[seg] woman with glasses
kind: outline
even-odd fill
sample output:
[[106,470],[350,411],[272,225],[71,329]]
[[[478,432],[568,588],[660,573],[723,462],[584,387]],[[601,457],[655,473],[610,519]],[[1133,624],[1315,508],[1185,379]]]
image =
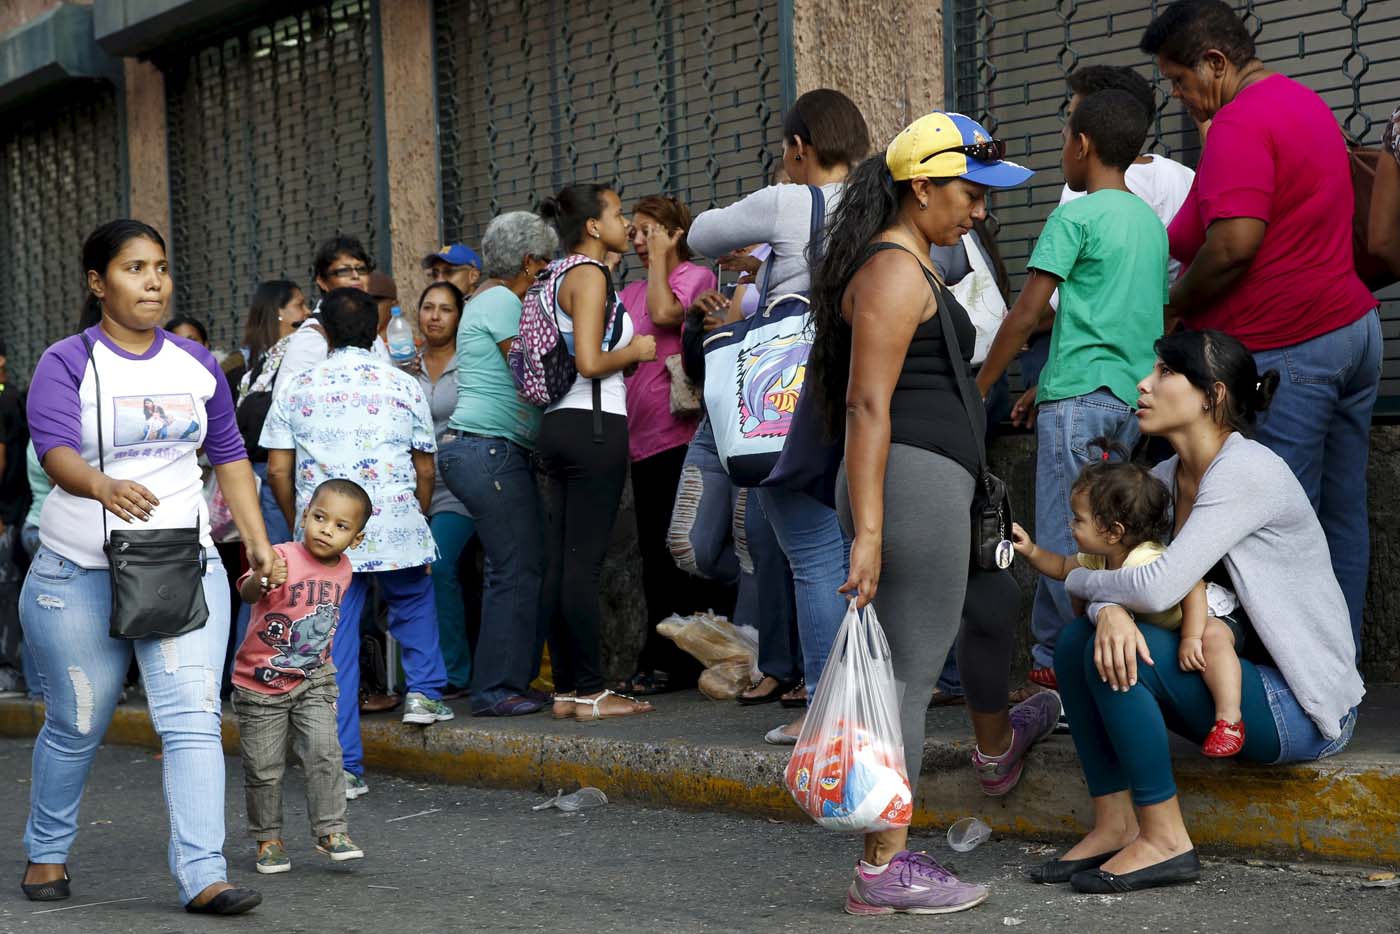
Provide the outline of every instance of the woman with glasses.
[[[331,238],[319,244],[314,260],[315,282],[322,297],[339,288],[352,288],[367,292],[375,265],[359,239],[342,235]],[[293,376],[325,360],[329,352],[325,332],[315,315],[320,306],[320,302],[288,342],[273,385],[273,392],[283,384],[285,377]],[[390,359],[384,341],[375,341],[373,352],[385,360]]]

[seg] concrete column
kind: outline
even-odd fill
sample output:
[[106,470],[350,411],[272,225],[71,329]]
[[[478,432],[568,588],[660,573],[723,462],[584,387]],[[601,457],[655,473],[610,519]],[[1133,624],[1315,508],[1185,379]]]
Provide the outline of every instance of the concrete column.
[[419,266],[422,257],[440,246],[437,200],[436,114],[434,108],[434,79],[431,54],[432,0],[396,0],[379,5],[384,86],[390,227],[388,236],[392,246],[392,266],[403,310],[412,318],[410,306],[428,279]]
[[151,224],[167,237],[171,236],[165,84],[163,73],[152,63],[125,58],[124,62],[129,178],[129,213],[131,217]]
[[941,5],[933,0],[873,0],[860,4],[837,4],[821,0],[794,0],[794,49],[797,93],[828,86],[846,93],[862,110],[870,127],[873,149],[883,149],[897,132],[918,116],[943,107],[943,29]]

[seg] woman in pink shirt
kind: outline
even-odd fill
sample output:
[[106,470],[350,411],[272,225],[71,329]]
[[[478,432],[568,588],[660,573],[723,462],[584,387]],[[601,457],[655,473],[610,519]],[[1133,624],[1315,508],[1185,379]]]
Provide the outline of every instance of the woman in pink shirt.
[[1326,533],[1334,572],[1346,596],[1357,653],[1370,556],[1366,492],[1371,413],[1378,395],[1383,347],[1377,302],[1355,271],[1352,239],[1354,198],[1347,147],[1335,116],[1317,92],[1270,69],[1257,58],[1250,29],[1223,0],[1177,0],[1149,25],[1141,41],[1193,119],[1209,131],[1191,191],[1169,228],[1171,254],[1185,269],[1171,291],[1168,318],[1179,317],[1187,328],[1220,330],[1238,339],[1253,353],[1259,371],[1277,370],[1283,377],[1271,406],[1258,423],[1255,438],[1285,460],[1306,491]]
[[678,570],[669,552],[667,538],[673,504],[688,445],[695,432],[700,413],[673,414],[671,377],[666,360],[681,353],[681,325],[686,311],[701,292],[717,287],[714,272],[691,261],[686,237],[692,214],[677,198],[653,194],[638,200],[633,208],[631,242],[647,276],[625,286],[620,296],[638,335],[653,335],[658,346],[655,361],[642,364],[626,378],[629,449],[647,615],[646,640],[639,658],[637,673],[623,689],[630,693],[645,694],[693,686],[700,671],[695,661],[655,631],[655,625],[672,613],[688,613],[713,608],[720,612],[733,603],[733,594],[716,593],[720,586]]

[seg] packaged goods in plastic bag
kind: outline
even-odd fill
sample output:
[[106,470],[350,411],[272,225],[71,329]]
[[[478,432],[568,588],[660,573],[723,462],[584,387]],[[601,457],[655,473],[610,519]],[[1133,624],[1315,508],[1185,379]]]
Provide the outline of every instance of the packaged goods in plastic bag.
[[709,613],[698,613],[687,617],[673,616],[656,625],[657,632],[670,639],[708,668],[742,657],[756,659],[758,651],[756,633],[749,627],[737,627],[724,617]]
[[720,662],[701,673],[698,682],[698,688],[706,696],[715,700],[732,700],[753,682],[752,665],[751,657],[744,656]]
[[799,807],[819,824],[828,829],[868,833],[909,826],[913,816],[913,797],[906,769],[889,647],[872,606],[858,611],[851,602],[814,695],[785,774],[786,785]]

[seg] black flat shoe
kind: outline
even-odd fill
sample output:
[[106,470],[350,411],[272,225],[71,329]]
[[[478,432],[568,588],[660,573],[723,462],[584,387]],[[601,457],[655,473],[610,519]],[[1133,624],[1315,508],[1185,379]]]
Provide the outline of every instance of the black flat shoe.
[[1027,874],[1030,880],[1037,883],[1050,885],[1066,883],[1077,873],[1098,868],[1120,851],[1117,850],[1086,858],[1071,860],[1052,860],[1028,870]]
[[[21,882],[21,888],[28,901],[56,901],[68,899],[71,895],[70,886],[70,879],[65,866],[63,878],[48,882],[31,884]],[[26,874],[28,869],[30,864],[26,865]]]
[[248,912],[260,904],[263,898],[257,891],[243,887],[234,887],[223,891],[202,905],[196,905],[192,902],[185,905],[185,910],[190,913],[220,915],[236,915]]
[[1099,869],[1088,870],[1077,873],[1069,880],[1075,891],[1088,894],[1115,894],[1196,881],[1200,877],[1201,865],[1194,849],[1183,854],[1133,872],[1119,875]]

